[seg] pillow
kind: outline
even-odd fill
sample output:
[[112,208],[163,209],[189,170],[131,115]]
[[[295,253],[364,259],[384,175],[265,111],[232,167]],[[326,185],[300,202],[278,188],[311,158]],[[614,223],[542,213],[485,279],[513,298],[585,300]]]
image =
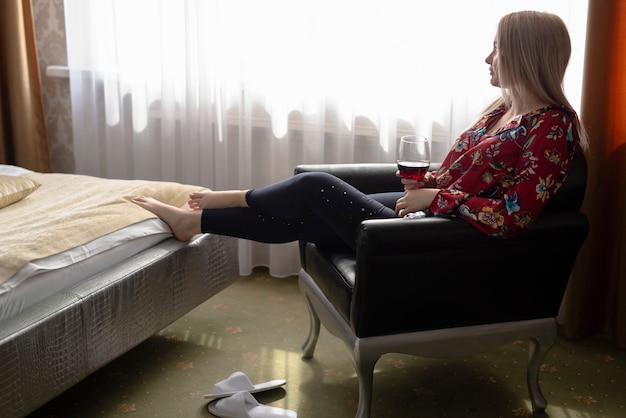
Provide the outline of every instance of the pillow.
[[0,208],[3,208],[24,198],[36,190],[40,185],[40,183],[26,177],[16,176],[0,175]]

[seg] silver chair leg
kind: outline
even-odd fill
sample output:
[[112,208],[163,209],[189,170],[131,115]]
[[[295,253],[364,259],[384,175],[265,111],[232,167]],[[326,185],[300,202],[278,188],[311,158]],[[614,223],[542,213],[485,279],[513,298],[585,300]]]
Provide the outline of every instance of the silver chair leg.
[[367,353],[360,352],[360,347],[357,345],[354,349],[354,365],[357,373],[359,388],[359,400],[356,418],[370,418],[371,403],[373,390],[373,383],[374,369],[377,362],[380,357],[379,355],[371,355]]
[[533,413],[540,413],[544,412],[547,406],[547,401],[541,391],[539,384],[539,373],[541,364],[547,353],[551,347],[553,343],[543,343],[534,338],[530,340],[529,353],[529,358],[527,366],[527,382],[532,408]]
[[303,358],[312,358],[314,354],[315,348],[319,337],[320,329],[320,320],[308,296],[309,295],[305,295],[306,304],[308,308],[310,320],[310,324],[309,333],[305,341],[302,346],[303,354]]

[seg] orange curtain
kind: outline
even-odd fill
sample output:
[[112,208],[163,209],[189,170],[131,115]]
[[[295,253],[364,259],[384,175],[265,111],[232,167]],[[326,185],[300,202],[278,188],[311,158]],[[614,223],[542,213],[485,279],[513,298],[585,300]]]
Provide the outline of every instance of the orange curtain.
[[45,131],[45,127],[34,33],[31,0],[7,0],[2,2],[2,10],[0,14],[0,163],[19,165],[32,170],[44,172],[50,171],[49,151]]
[[605,334],[612,335],[618,348],[626,348],[626,3],[622,0],[589,0],[584,83],[582,100],[581,119],[588,130],[591,144],[588,156],[589,168],[588,184],[583,209],[590,219],[590,234],[579,255],[569,284],[562,311],[565,335],[573,339],[592,335]]

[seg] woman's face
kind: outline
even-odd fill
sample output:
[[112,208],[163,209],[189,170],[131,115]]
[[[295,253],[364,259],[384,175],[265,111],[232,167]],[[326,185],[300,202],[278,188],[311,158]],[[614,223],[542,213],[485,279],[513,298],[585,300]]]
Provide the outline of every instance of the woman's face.
[[498,54],[497,43],[495,40],[493,44],[493,49],[490,54],[486,57],[485,62],[490,65],[489,69],[491,77],[490,83],[496,87],[500,87],[500,81],[498,73]]

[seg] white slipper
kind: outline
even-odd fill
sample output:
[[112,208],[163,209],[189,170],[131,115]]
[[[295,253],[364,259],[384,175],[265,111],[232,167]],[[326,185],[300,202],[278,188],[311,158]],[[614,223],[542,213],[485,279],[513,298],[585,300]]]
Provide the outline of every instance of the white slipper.
[[243,391],[236,393],[232,396],[216,400],[209,403],[208,407],[208,411],[217,417],[226,418],[297,418],[297,413],[291,410],[264,405],[259,403],[249,392]]
[[212,393],[203,395],[205,399],[216,399],[231,396],[236,393],[242,391],[246,391],[250,393],[256,393],[277,388],[285,384],[286,380],[283,379],[270,381],[254,385],[251,382],[247,376],[242,372],[238,371],[233,373],[227,378],[215,384]]

